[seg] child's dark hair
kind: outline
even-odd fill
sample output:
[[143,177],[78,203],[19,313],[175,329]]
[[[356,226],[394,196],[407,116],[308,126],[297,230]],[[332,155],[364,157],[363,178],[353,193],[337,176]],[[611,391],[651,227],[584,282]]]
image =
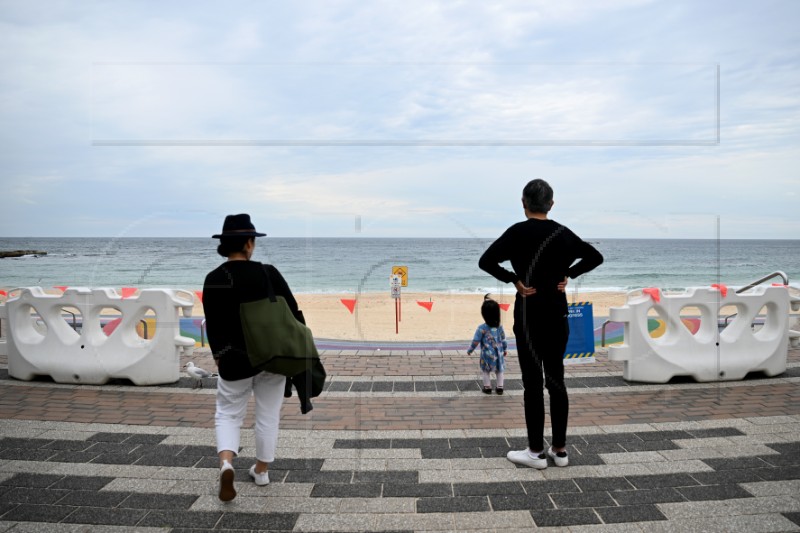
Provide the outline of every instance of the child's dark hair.
[[500,308],[498,302],[488,298],[484,300],[481,309],[481,314],[487,325],[492,328],[499,327],[500,323]]
[[231,254],[244,251],[245,246],[250,239],[254,238],[250,236],[243,236],[227,237],[221,237],[217,250],[218,254],[224,257],[229,257]]

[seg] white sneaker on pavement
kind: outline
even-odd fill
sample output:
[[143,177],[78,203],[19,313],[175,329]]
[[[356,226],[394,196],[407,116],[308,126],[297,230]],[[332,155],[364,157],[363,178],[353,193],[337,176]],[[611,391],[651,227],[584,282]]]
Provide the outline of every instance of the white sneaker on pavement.
[[254,479],[255,484],[259,486],[263,486],[269,484],[269,480],[268,471],[262,473],[258,473],[254,470],[256,465],[252,465],[249,470],[249,476]]
[[233,466],[228,461],[224,461],[219,473],[219,499],[225,503],[234,499],[236,495],[236,491],[234,485],[235,472]]
[[536,454],[528,448],[524,450],[510,451],[507,455],[507,459],[513,463],[522,465],[538,469],[543,469],[547,468],[547,456],[543,451],[538,454]]
[[561,467],[565,467],[568,465],[569,461],[568,455],[566,451],[559,452],[555,452],[552,447],[549,447],[547,451],[547,455],[553,459],[556,466]]

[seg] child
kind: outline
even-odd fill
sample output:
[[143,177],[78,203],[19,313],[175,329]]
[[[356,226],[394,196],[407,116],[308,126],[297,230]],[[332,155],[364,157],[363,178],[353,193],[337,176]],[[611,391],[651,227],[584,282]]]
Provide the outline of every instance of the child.
[[500,308],[497,302],[491,299],[487,294],[481,308],[481,313],[486,323],[479,325],[467,353],[470,356],[479,344],[481,348],[480,357],[480,366],[483,377],[483,393],[491,395],[491,383],[490,372],[496,372],[496,394],[503,395],[505,358],[507,354],[507,344],[503,328],[500,324]]

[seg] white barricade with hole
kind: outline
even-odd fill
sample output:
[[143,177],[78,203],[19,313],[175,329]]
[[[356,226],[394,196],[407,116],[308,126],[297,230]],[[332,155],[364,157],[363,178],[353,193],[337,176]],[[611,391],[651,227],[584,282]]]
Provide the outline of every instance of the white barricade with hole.
[[[187,291],[167,289],[142,289],[137,296],[123,299],[114,289],[71,287],[59,295],[46,294],[39,286],[12,290],[5,305],[0,308],[0,317],[6,325],[9,376],[28,381],[39,375],[50,376],[58,383],[103,384],[114,378],[125,378],[137,385],[151,385],[177,382],[180,376],[180,354],[192,352],[195,340],[180,335],[178,310],[182,309],[184,316],[191,316],[195,296]],[[80,333],[71,324],[72,318],[64,318],[64,309],[77,309],[81,319]],[[137,328],[146,318],[155,324],[155,332],[143,338]],[[110,310],[120,315],[111,328],[100,314]]]
[[[799,341],[800,333],[790,330],[790,309],[800,310],[800,298],[791,297],[784,286],[758,286],[739,294],[724,288],[690,288],[679,294],[661,294],[657,291],[646,294],[629,294],[625,306],[610,308],[610,321],[624,324],[624,337],[622,345],[609,346],[609,360],[624,361],[624,379],[632,381],[665,383],[675,376],[690,376],[700,382],[743,379],[747,373],[760,371],[770,377],[785,372],[788,348],[791,339],[792,346]],[[681,311],[687,308],[699,311],[701,324],[694,334],[682,323]],[[665,323],[665,332],[659,337],[652,337],[648,329],[648,314],[652,308]],[[737,314],[726,325],[719,321],[721,308],[734,306]],[[762,309],[766,309],[766,315],[760,328],[753,327],[756,317]]]

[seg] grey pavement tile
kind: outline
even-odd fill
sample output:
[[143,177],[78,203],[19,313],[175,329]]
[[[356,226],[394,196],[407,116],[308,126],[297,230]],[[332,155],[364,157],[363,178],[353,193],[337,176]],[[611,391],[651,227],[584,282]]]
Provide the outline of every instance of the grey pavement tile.
[[504,437],[470,437],[466,438],[455,438],[449,439],[451,448],[458,448],[467,447],[471,448],[476,447],[504,447],[508,450],[508,443]]
[[3,521],[20,522],[60,522],[75,510],[75,507],[48,505],[22,504],[3,514]]
[[216,446],[194,445],[186,445],[179,453],[179,455],[188,455],[200,457],[204,457],[206,456],[213,457],[217,456]]
[[450,449],[450,438],[428,438],[426,439],[422,439],[422,444],[419,449],[433,448],[431,449],[443,449],[441,448]]
[[760,458],[771,465],[781,467],[800,466],[800,455],[782,454],[784,455],[779,455],[761,456]]
[[0,499],[3,503],[24,504],[51,504],[62,498],[69,493],[69,491],[61,490],[46,489],[25,487],[15,487],[3,493]]
[[330,392],[348,392],[351,386],[352,382],[348,381],[342,381],[340,382],[330,382],[330,386],[326,389]]
[[[589,444],[599,443],[616,442],[622,443],[632,441],[642,441],[635,433],[600,433],[598,434],[593,434],[581,435],[580,437]],[[577,436],[571,438],[575,439]]]
[[409,438],[398,438],[396,439],[391,439],[391,448],[409,449],[412,448],[421,448],[425,442],[425,439]]
[[600,524],[601,521],[598,515],[591,509],[581,509],[567,510],[558,509],[554,510],[541,510],[531,511],[531,515],[537,527],[541,528],[546,527],[561,527],[577,525],[594,524]]
[[[294,526],[294,531],[303,532],[317,532],[330,531],[343,532],[366,531],[374,531],[382,528],[376,528],[374,525],[376,521],[376,516],[364,513],[334,514],[328,514],[324,515],[303,513],[299,515]],[[408,530],[408,519],[414,516],[407,513],[402,513],[396,516],[405,516],[406,520],[402,521],[403,527]],[[377,515],[380,516],[394,516],[396,515]]]
[[353,483],[382,483],[386,482],[399,483],[419,483],[419,473],[415,471],[355,471],[353,478]]
[[414,384],[416,392],[436,392],[436,383],[432,381],[415,381]]
[[97,443],[89,442],[85,440],[54,440],[41,446],[42,449],[63,450],[82,451],[86,450]]
[[508,446],[500,447],[494,447],[482,446],[478,449],[480,449],[481,453],[484,458],[505,458],[510,450]]
[[287,475],[284,482],[289,483],[333,483],[348,484],[352,482],[353,472],[347,471],[336,471],[290,470]]
[[361,449],[378,448],[391,448],[391,439],[336,439],[333,448]]
[[743,469],[741,470],[726,470],[707,472],[692,473],[691,476],[703,485],[712,485],[727,484],[757,482],[761,481],[761,477],[757,474],[757,469]]
[[284,458],[282,459],[277,459],[269,465],[271,469],[284,470],[290,470],[295,471],[302,470],[319,471],[322,467],[324,463],[324,459],[294,459]]
[[558,493],[549,495],[559,509],[610,506],[616,506],[616,502],[611,497],[608,492],[600,491],[595,492],[573,493]]
[[589,466],[604,465],[607,463],[597,454],[569,454],[569,464],[572,466],[579,466],[577,465]]
[[480,497],[474,496],[461,496],[459,497],[447,497],[443,498],[437,497],[427,497],[419,498],[416,503],[417,513],[442,513],[465,512],[490,512],[488,497],[484,496]]
[[133,434],[123,441],[127,444],[143,444],[154,445],[160,443],[168,437],[168,435],[162,434]]
[[44,488],[52,485],[64,478],[62,475],[27,473],[17,473],[12,477],[3,481],[0,485],[16,487],[35,487]]
[[647,431],[634,433],[637,437],[644,441],[655,441],[679,439],[690,439],[694,437],[691,434],[682,430],[664,430],[662,431]]
[[56,450],[36,449],[10,448],[0,450],[0,459],[4,460],[23,461],[46,461],[58,453],[60,453]]
[[129,443],[92,442],[88,447],[84,446],[83,451],[98,453],[128,454],[141,447],[139,444]]
[[715,470],[743,469],[748,468],[763,468],[771,465],[756,457],[737,457],[735,458],[720,458],[700,459],[705,463]]
[[199,462],[199,458],[190,456],[172,455],[147,455],[139,457],[137,461],[134,464],[138,466],[153,466],[176,467],[191,467]]
[[489,498],[493,511],[524,510],[531,510],[554,509],[554,505],[551,499],[545,494],[537,494],[533,495],[521,494],[491,494]]
[[353,497],[368,497],[377,498],[381,496],[382,490],[382,484],[378,483],[339,484],[338,484],[317,483],[311,491],[311,497],[334,497],[338,498]]
[[137,525],[143,527],[151,527],[190,528],[194,529],[201,528],[205,528],[212,529],[219,520],[223,513],[219,511],[196,511],[174,510],[167,511],[161,510],[151,510]]
[[29,438],[5,437],[0,440],[0,449],[12,448],[29,449],[37,449],[45,446],[48,444],[53,442],[53,439],[39,439]]
[[786,513],[782,513],[783,516],[795,524],[800,527],[800,512],[790,512]]
[[139,455],[127,454],[103,453],[96,457],[92,462],[98,464],[125,465],[130,465],[137,461],[140,457]]
[[488,482],[484,483],[453,483],[453,492],[455,496],[478,496],[500,494],[517,494],[524,495],[525,491],[520,482]]
[[541,494],[564,493],[575,493],[581,491],[572,479],[555,479],[553,480],[529,481],[524,481],[521,483],[527,494]]
[[61,498],[57,503],[61,505],[93,507],[99,507],[112,508],[117,506],[131,494],[124,492],[98,491],[79,491],[70,491]]
[[[325,502],[329,501],[339,505],[330,512],[347,514],[352,513],[415,513],[415,498],[388,498],[384,497],[379,499],[367,498],[362,499],[356,498],[349,498],[333,501],[326,499],[318,499],[317,502]],[[299,502],[304,505],[307,502]]]
[[458,387],[454,381],[436,381],[436,387],[437,391],[442,392],[458,392]]
[[383,488],[383,497],[448,497],[453,495],[453,489],[451,484],[447,483],[384,483]]
[[360,381],[362,382],[353,382],[349,390],[351,392],[368,392],[372,391],[373,382],[366,382]]
[[679,487],[675,489],[689,501],[715,501],[738,498],[749,498],[754,496],[736,484],[727,484],[725,485],[708,485],[692,487]]
[[373,382],[372,387],[372,392],[392,392],[394,385],[394,383],[390,381],[381,381],[377,382]]
[[770,468],[761,468],[753,470],[764,480],[768,481],[791,480],[800,479],[800,466],[792,466],[779,468],[774,467]]
[[765,444],[769,447],[782,454],[793,454],[795,455],[800,454],[800,442],[787,442],[785,443],[771,443]]
[[92,435],[87,438],[88,441],[103,442],[121,442],[127,439],[136,435],[137,434],[131,433],[121,433],[103,432],[99,432]]
[[690,475],[682,473],[673,473],[669,474],[640,475],[632,476],[626,476],[626,478],[632,485],[638,489],[646,489],[668,487],[676,487],[695,486],[700,483]]
[[106,525],[134,526],[147,514],[147,510],[131,509],[97,508],[89,507],[78,507],[74,512],[64,519],[64,522],[79,524]]
[[646,533],[693,533],[697,532],[710,533],[758,533],[779,532],[784,533],[797,530],[790,521],[780,514],[774,513],[768,514],[702,517],[671,519],[666,522],[652,522],[639,525]]
[[393,387],[394,392],[414,392],[414,383],[409,381],[404,382],[402,381],[395,381],[394,384],[394,389]]
[[568,445],[568,450],[571,456],[574,455],[574,451],[580,454],[618,453],[622,453],[626,450],[617,442],[598,442],[593,444],[585,443],[577,443]]
[[[225,512],[216,527],[219,530],[226,530],[241,529],[265,531],[272,530],[280,530],[289,531],[295,528],[295,525],[298,519],[298,513],[251,513]],[[329,514],[323,518],[330,518]]]
[[54,489],[85,490],[100,490],[114,480],[116,478],[110,477],[78,476],[65,476],[64,478],[58,481],[49,488]]
[[87,451],[71,451],[67,450],[65,451],[61,451],[47,460],[51,462],[70,463],[89,463],[96,459],[101,454]]
[[787,481],[777,481],[765,482],[743,483],[739,485],[752,494],[757,497],[766,497],[782,495],[791,495],[800,494],[800,480],[791,480]]
[[721,437],[742,436],[746,434],[737,428],[733,427],[718,427],[720,428],[697,429],[692,429],[685,431],[696,438],[708,438]]
[[628,452],[656,451],[681,449],[680,447],[671,440],[648,440],[644,441],[626,441],[619,444]]
[[145,509],[189,509],[194,503],[198,499],[198,495],[174,494],[138,493],[134,493],[119,504],[120,508]]
[[596,511],[605,523],[641,522],[661,520],[667,520],[655,505],[642,504],[644,505],[634,505],[615,507],[605,507],[597,508]]
[[578,485],[582,492],[603,491],[631,490],[635,487],[623,477],[601,477],[597,478],[591,477],[583,477],[579,478],[574,478],[573,481]]
[[611,497],[621,506],[632,505],[666,503],[682,502],[687,500],[678,492],[673,488],[670,487],[666,488],[662,488],[635,490],[615,491],[610,493]]

